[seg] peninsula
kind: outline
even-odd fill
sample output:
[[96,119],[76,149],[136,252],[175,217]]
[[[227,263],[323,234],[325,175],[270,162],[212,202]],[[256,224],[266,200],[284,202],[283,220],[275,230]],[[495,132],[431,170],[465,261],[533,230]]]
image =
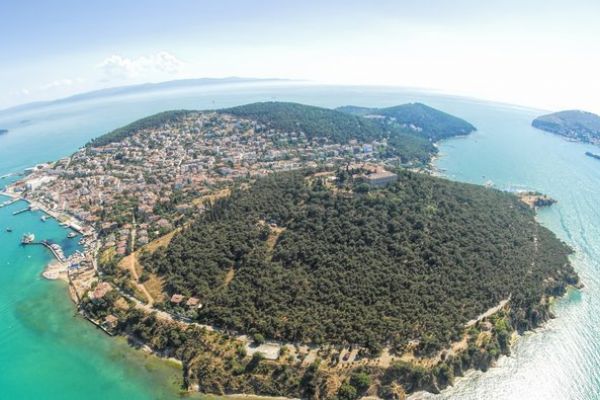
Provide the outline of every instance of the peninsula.
[[566,257],[572,250],[534,219],[534,211],[513,194],[438,178],[408,170],[424,168],[436,151],[435,140],[469,132],[475,128],[421,104],[414,120],[402,119],[399,106],[394,117],[371,117],[381,111],[349,112],[289,103],[257,103],[222,110],[165,112],[140,120],[96,139],[69,157],[31,169],[29,175],[8,187],[7,194],[27,200],[80,230],[86,237],[86,253],[66,273],[81,313],[108,333],[124,335],[162,355],[182,361],[186,389],[217,394],[238,393],[318,399],[354,400],[366,395],[397,399],[417,390],[439,391],[469,368],[488,369],[500,355],[509,353],[512,333],[530,330],[550,318],[549,301],[580,281]]
[[554,113],[538,117],[532,123],[533,127],[563,136],[571,140],[587,143],[600,144],[600,116],[592,113],[578,110],[568,110]]
[[385,126],[396,126],[415,133],[432,141],[436,141],[456,136],[466,135],[476,130],[476,128],[465,120],[459,118],[435,109],[421,103],[410,103],[408,104],[385,108],[372,108],[352,106],[339,107],[337,110],[354,115],[359,115],[372,120],[381,123]]

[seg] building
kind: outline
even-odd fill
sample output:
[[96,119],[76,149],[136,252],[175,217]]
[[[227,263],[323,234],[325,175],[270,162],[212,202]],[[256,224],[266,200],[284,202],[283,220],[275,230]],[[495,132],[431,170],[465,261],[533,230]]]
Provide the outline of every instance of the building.
[[367,183],[372,186],[377,186],[381,187],[394,182],[398,179],[397,175],[391,172],[383,170],[379,171],[366,176]]
[[111,330],[116,328],[119,320],[118,319],[117,317],[111,314],[107,316],[106,316],[102,325],[107,329]]
[[111,285],[107,282],[100,282],[96,287],[92,293],[90,294],[90,298],[93,300],[98,300],[103,298],[106,294],[112,290],[112,289]]
[[181,303],[183,300],[184,296],[180,294],[173,294],[170,300],[171,302],[172,303],[177,305]]
[[191,297],[187,300],[186,305],[187,306],[191,308],[201,308],[202,306],[202,304],[200,304],[200,300],[199,299],[194,297]]

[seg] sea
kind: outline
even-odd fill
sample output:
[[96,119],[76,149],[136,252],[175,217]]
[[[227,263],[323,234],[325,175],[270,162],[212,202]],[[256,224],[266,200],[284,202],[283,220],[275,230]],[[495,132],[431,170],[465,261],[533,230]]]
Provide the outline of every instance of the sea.
[[[495,367],[485,373],[472,372],[438,395],[418,395],[430,399],[599,399],[600,394],[600,161],[585,156],[586,151],[598,152],[594,146],[571,142],[531,127],[532,119],[547,111],[420,90],[388,87],[333,86],[286,82],[217,84],[57,103],[10,112],[0,112],[0,128],[9,128],[9,133],[0,137],[0,177],[0,187],[16,179],[25,168],[69,155],[91,139],[147,115],[171,109],[213,109],[260,101],[291,101],[326,107],[349,105],[383,107],[412,102],[421,102],[466,119],[477,127],[475,134],[439,142],[440,156],[434,163],[442,175],[453,180],[490,185],[503,190],[538,190],[559,201],[554,206],[539,211],[537,219],[574,249],[571,259],[586,288],[572,291],[554,304],[555,318],[539,329],[519,337],[510,356],[501,358]],[[47,239],[63,245],[68,253],[78,250],[76,242],[67,238],[67,231],[52,219],[42,222],[40,212],[13,213],[26,206],[19,202],[0,209],[0,399],[177,399],[181,397],[181,371],[179,366],[130,347],[124,340],[109,337],[78,316],[67,294],[66,284],[60,281],[47,281],[40,275],[52,255],[41,246],[20,246],[23,233],[34,233],[38,239]]]

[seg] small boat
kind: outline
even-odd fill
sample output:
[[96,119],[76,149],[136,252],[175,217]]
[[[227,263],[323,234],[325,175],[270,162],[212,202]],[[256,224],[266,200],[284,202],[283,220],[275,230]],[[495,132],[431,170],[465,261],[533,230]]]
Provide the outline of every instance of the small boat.
[[13,231],[13,229],[9,227],[7,227],[6,230],[6,232],[10,232],[9,233]]
[[23,244],[28,244],[32,243],[35,239],[35,235],[33,233],[29,233],[24,235],[23,236],[21,242]]
[[70,239],[71,239],[77,236],[77,233],[73,232],[68,232],[70,233],[66,236]]
[[48,219],[48,216],[44,215],[41,217],[41,221],[44,222]]
[[85,244],[85,240],[83,239],[82,239],[77,243],[80,245],[84,245]]

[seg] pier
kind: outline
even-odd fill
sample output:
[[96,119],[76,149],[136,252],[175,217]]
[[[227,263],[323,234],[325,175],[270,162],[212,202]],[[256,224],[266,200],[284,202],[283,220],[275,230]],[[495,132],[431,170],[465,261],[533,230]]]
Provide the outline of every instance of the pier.
[[28,206],[28,207],[21,210],[20,210],[13,212],[13,216],[26,212],[31,211],[32,207],[30,206]]
[[23,245],[41,245],[49,249],[52,253],[55,258],[60,262],[64,262],[67,260],[66,259],[62,251],[62,249],[55,249],[51,244],[46,241],[43,241],[39,242],[23,243]]
[[8,200],[2,203],[0,203],[0,208],[4,207],[9,206],[19,201],[19,199],[10,199],[12,200]]

